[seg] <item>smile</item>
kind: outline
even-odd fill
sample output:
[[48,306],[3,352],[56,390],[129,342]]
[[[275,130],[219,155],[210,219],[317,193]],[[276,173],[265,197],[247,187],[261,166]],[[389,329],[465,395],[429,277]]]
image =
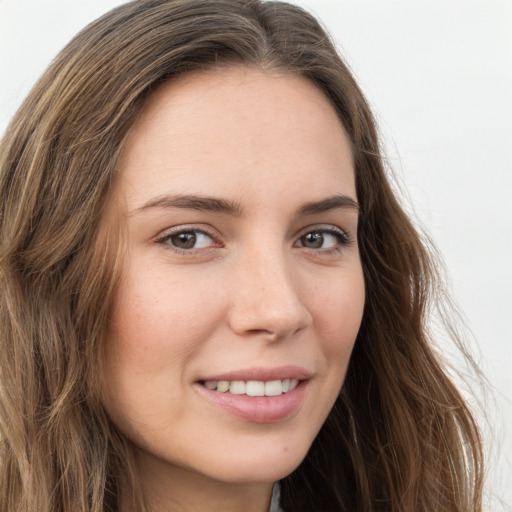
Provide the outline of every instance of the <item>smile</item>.
[[217,375],[210,375],[195,382],[195,388],[206,401],[243,421],[254,423],[271,423],[285,420],[297,414],[300,410],[311,383],[312,373],[302,367],[294,366],[285,366],[271,369],[257,368],[238,370]]
[[295,389],[299,383],[299,379],[285,379],[283,380],[276,380],[266,381],[250,380],[246,381],[238,380],[229,381],[225,380],[214,381],[208,380],[201,384],[208,389],[223,393],[229,393],[235,395],[243,395],[255,397],[270,396],[278,396]]

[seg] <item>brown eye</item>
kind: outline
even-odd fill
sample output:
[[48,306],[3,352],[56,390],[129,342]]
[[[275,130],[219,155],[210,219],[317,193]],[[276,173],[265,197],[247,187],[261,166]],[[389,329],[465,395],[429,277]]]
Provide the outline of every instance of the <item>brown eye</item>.
[[189,249],[194,248],[197,240],[197,235],[193,232],[183,232],[170,236],[169,240],[173,246],[177,248],[184,249]]
[[350,240],[347,234],[339,228],[331,227],[332,228],[320,229],[307,232],[297,239],[296,246],[302,247],[313,250],[340,249],[350,244]]
[[195,229],[184,229],[182,230],[176,230],[173,234],[172,232],[163,236],[158,242],[170,246],[175,249],[183,251],[188,251],[198,249],[206,249],[215,245],[215,242],[209,234],[201,230]]
[[324,241],[324,234],[317,232],[313,232],[303,235],[300,239],[302,246],[314,249],[318,249],[323,247]]

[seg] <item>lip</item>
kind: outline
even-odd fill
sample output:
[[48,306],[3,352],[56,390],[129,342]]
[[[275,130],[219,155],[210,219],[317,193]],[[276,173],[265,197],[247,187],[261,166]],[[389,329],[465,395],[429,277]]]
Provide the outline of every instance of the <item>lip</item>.
[[246,381],[250,380],[265,381],[277,380],[294,379],[301,381],[311,379],[312,373],[302,367],[293,365],[288,365],[274,368],[256,367],[245,369],[229,371],[229,372],[201,377],[198,381],[222,381],[220,380],[230,381],[241,380]]
[[224,393],[211,390],[197,383],[195,385],[199,392],[208,400],[233,415],[244,421],[255,423],[273,423],[286,419],[299,408],[304,399],[309,381],[305,380],[299,382],[296,388],[288,392],[278,396],[251,397],[246,395],[235,395],[228,392]]
[[[197,390],[210,402],[242,420],[253,423],[272,423],[284,420],[290,416],[299,409],[305,397],[311,373],[302,367],[294,366],[283,366],[278,368],[254,368],[234,371],[202,378],[195,383]],[[246,381],[251,380],[268,381],[269,380],[298,379],[299,383],[295,389],[277,396],[254,397],[220,392],[206,388],[200,383],[208,380],[216,381],[225,380],[229,381],[240,380]]]

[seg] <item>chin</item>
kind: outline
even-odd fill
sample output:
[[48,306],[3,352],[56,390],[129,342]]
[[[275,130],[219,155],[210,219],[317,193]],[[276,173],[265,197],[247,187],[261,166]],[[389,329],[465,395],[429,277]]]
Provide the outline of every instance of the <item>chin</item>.
[[224,457],[216,461],[215,468],[215,476],[219,480],[231,483],[251,483],[274,482],[287,476],[293,472],[301,463],[307,454],[310,445],[305,446],[293,446],[289,443],[279,446],[272,446],[266,449],[255,443],[253,449],[242,457],[239,453],[229,457]]

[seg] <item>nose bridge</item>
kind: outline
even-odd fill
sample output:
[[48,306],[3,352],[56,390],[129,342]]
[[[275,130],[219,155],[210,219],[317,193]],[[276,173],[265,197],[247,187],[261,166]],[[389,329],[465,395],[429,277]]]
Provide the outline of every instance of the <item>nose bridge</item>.
[[233,299],[230,317],[230,323],[233,330],[239,334],[254,333],[264,333],[276,340],[293,334],[306,326],[311,320],[310,314],[302,299],[300,282],[293,266],[293,260],[279,243],[261,244],[256,248],[243,253],[238,260],[232,283]]

